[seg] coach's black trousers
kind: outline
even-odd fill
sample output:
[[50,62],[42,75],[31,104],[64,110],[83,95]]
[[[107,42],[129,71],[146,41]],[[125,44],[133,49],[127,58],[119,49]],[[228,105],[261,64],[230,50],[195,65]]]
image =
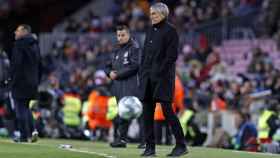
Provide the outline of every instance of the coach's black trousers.
[[118,116],[113,120],[114,130],[114,141],[118,141],[122,140],[123,141],[127,141],[127,135],[130,123],[131,123],[131,120],[126,120]]
[[[154,114],[156,105],[156,101],[154,100],[152,96],[153,96],[154,85],[149,79],[148,81],[145,94],[145,96],[143,102],[143,112],[144,122],[145,138],[147,146],[155,147],[154,123]],[[179,121],[172,108],[172,106],[171,102],[159,101],[157,101],[161,104],[164,116],[165,116],[166,120],[170,126],[175,137],[176,141],[176,145],[183,146],[185,146],[185,141],[183,131]]]
[[[156,120],[154,123],[155,136],[155,140],[156,144],[163,144],[162,139],[164,137],[165,137],[165,141],[164,144],[168,145],[172,144],[172,135],[171,130],[169,126],[169,125],[166,120],[160,120],[162,121]],[[165,135],[163,135],[163,131],[165,131]]]
[[30,109],[29,108],[29,99],[15,99],[14,102],[16,114],[16,118],[18,125],[17,125],[21,135],[21,139],[26,139],[32,136],[31,135],[31,134],[34,130],[34,122],[32,113]]

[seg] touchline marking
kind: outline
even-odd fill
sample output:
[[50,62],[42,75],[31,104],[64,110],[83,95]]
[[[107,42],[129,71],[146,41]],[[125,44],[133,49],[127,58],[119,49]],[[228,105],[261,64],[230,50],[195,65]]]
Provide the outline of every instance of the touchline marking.
[[[104,157],[107,158],[117,158],[116,156],[112,156],[104,153],[93,152],[93,151],[80,150],[72,148],[66,149],[68,148],[64,148],[61,150],[66,150],[74,152],[78,152],[83,153],[91,154]],[[28,145],[37,146],[41,146],[54,147],[51,145],[41,144],[33,143],[17,143],[20,144]],[[0,140],[0,142],[9,143],[13,144],[14,142],[7,140]],[[16,142],[15,144],[17,144]]]
[[93,152],[93,151],[80,150],[72,148],[67,149],[66,147],[65,149],[62,150],[69,150],[70,151],[83,153],[92,154],[100,156],[107,158],[118,158],[116,156],[112,156],[104,153]]
[[[104,157],[107,158],[117,158],[117,156],[113,156],[103,153],[94,152],[92,151],[80,150],[73,148],[68,148],[70,149],[64,148],[61,150],[68,150],[68,151],[84,153],[91,154]],[[246,154],[259,155],[268,156],[272,156],[276,157],[275,156],[279,157],[279,154],[266,153],[256,152],[237,151],[233,150],[228,150],[226,151],[231,151],[233,152]],[[44,144],[32,143],[23,143],[21,144],[27,145],[45,146],[50,147],[54,147],[51,145]],[[0,142],[7,143],[15,143],[9,140],[0,140]],[[170,150],[164,149],[155,149],[158,151],[168,151]],[[196,147],[191,147],[194,148],[198,148]],[[15,144],[17,144],[16,142]],[[20,144],[22,143],[18,143]]]

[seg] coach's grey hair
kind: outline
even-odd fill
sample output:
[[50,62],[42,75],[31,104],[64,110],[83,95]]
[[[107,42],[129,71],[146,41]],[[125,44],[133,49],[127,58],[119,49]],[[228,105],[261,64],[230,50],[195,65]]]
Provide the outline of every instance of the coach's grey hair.
[[165,18],[167,18],[169,14],[169,9],[167,5],[163,3],[159,2],[154,4],[151,6],[151,10],[152,9],[159,13]]

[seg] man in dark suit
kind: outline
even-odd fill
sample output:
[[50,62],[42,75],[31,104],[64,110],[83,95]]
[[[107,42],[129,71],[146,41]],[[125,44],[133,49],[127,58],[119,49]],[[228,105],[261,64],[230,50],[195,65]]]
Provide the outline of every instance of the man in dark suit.
[[186,154],[188,151],[184,139],[184,135],[178,119],[172,109],[172,101],[175,85],[175,64],[178,54],[178,46],[179,40],[178,35],[174,26],[167,22],[169,11],[168,7],[162,3],[156,3],[150,7],[150,18],[153,25],[147,30],[142,59],[140,71],[141,77],[141,92],[143,92],[140,98],[143,102],[144,106],[143,108],[144,124],[145,124],[146,148],[141,156],[155,156],[155,138],[153,128],[154,124],[153,121],[156,102],[161,104],[164,116],[171,127],[176,139],[176,146],[168,156],[180,156]]
[[[122,26],[117,27],[116,35],[117,35],[118,44],[112,55],[112,61],[107,65],[106,72],[108,76],[112,81],[112,93],[116,98],[118,103],[124,96],[133,96],[138,97],[139,82],[138,73],[139,66],[140,60],[140,49],[139,45],[135,40],[130,37],[130,33],[128,27],[124,25],[120,25]],[[116,140],[110,144],[112,148],[113,147],[126,147],[126,139],[128,128],[130,124],[131,120],[127,120],[120,118],[118,115],[113,121],[114,126],[114,130],[117,130],[117,135],[114,139]]]
[[10,97],[12,106],[15,108],[16,116],[17,127],[14,140],[17,142],[28,142],[28,138],[31,138],[32,143],[33,142],[37,141],[38,134],[34,127],[33,121],[33,117],[31,111],[29,107],[31,100],[37,99],[38,91],[38,87],[40,80],[41,75],[40,72],[40,51],[37,39],[31,33],[31,26],[23,24],[18,26],[15,32],[15,41],[10,61],[11,63],[10,76],[11,74],[11,81],[10,85],[11,89],[11,93]]

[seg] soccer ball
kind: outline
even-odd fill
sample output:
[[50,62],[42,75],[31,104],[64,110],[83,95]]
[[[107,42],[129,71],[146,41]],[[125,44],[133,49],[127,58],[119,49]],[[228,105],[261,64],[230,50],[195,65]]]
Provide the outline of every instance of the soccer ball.
[[126,96],[121,99],[118,104],[118,113],[120,117],[127,120],[139,117],[142,113],[143,109],[142,104],[138,98],[133,96]]

